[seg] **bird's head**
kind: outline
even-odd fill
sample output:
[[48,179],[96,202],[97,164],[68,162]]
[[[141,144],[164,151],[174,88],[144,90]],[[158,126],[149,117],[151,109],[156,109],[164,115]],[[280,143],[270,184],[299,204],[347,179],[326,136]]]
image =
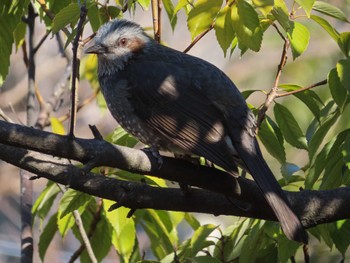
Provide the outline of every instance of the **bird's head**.
[[115,19],[101,26],[95,37],[95,44],[86,49],[86,53],[98,54],[99,66],[99,74],[105,75],[122,70],[125,64],[132,56],[141,51],[152,42],[152,39],[146,35],[143,29],[136,23],[123,19]]

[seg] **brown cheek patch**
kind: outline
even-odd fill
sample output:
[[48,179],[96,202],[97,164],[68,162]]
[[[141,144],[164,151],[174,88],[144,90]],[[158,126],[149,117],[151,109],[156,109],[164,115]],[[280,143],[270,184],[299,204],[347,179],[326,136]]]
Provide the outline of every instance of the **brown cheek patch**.
[[145,45],[145,44],[142,40],[138,38],[135,38],[130,41],[129,42],[127,46],[131,52],[136,53],[140,52],[143,48]]

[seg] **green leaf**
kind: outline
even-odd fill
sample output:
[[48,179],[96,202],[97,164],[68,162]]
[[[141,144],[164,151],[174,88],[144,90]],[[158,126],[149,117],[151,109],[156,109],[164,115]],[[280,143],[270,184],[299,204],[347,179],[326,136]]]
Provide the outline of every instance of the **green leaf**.
[[80,9],[77,3],[71,3],[71,4],[64,8],[54,17],[52,27],[52,33],[54,34],[65,27],[69,24],[71,23],[75,23],[79,18],[80,14]]
[[324,138],[329,131],[330,129],[337,120],[340,115],[340,111],[335,111],[327,116],[320,127],[318,128],[312,136],[309,142],[309,158],[310,162],[312,161],[320,145],[324,139]]
[[56,183],[53,182],[49,180],[45,188],[38,197],[33,205],[32,209],[32,213],[34,216],[38,216],[39,218],[43,220],[45,218],[52,207],[52,205],[55,200],[58,193],[60,193],[60,190]]
[[349,134],[350,128],[339,133],[336,138],[325,159],[325,170],[321,185],[320,184],[320,189],[331,189],[340,186],[342,179],[344,163],[343,160],[343,156],[341,150],[345,140]]
[[297,250],[301,245],[300,243],[290,240],[285,237],[285,235],[279,235],[278,240],[278,254],[279,262],[283,263],[287,263],[291,257],[295,255]]
[[214,27],[216,35],[217,40],[224,53],[225,58],[226,57],[226,53],[232,42],[235,35],[235,33],[232,26],[231,19],[231,8],[228,6],[226,6],[222,9],[221,9],[217,17]]
[[339,37],[339,32],[325,19],[319,16],[313,15],[311,15],[310,18],[320,25],[323,29],[324,28],[327,33],[337,42]]
[[189,1],[187,0],[179,0],[177,4],[174,9],[174,15],[175,15],[183,8],[184,8],[189,5]]
[[204,31],[210,28],[221,7],[222,3],[222,0],[211,1],[203,0],[199,0],[195,2],[193,9],[189,12],[187,22],[189,31],[191,32],[192,39],[193,39],[198,35]]
[[138,140],[134,137],[126,132],[120,125],[117,129],[115,129],[112,135],[111,141],[114,145],[115,144],[126,146],[131,148],[133,147],[137,144]]
[[335,102],[338,106],[339,107],[341,112],[343,111],[346,100],[347,91],[343,86],[339,78],[336,68],[334,68],[329,72],[328,77],[328,83],[330,90],[332,96]]
[[0,87],[2,86],[8,73],[10,62],[10,57],[12,50],[12,45],[14,42],[14,33],[20,23],[23,16],[27,11],[29,0],[22,1],[2,1],[2,4],[0,6],[0,48]]
[[[148,10],[148,9],[150,5],[150,0],[137,0],[137,1],[144,10]],[[164,4],[164,1],[163,2]]]
[[326,165],[327,155],[328,157],[329,152],[337,138],[333,138],[332,140],[327,143],[316,157],[314,162],[310,168],[307,174],[307,176],[305,182],[305,188],[308,189],[312,189],[317,180],[321,177],[323,171]]
[[330,233],[336,247],[342,255],[344,258],[350,243],[350,239],[348,238],[350,235],[350,221],[348,220],[340,220],[335,222],[331,225],[334,225],[334,230],[331,230]]
[[173,31],[175,27],[177,22],[177,16],[175,12],[174,11],[174,6],[171,0],[162,0],[163,4],[169,19],[172,29]]
[[[258,254],[257,252],[263,244],[263,242],[261,242],[263,237],[264,231],[261,231],[261,227],[263,226],[264,222],[259,220],[255,220],[255,223],[251,229],[251,230],[247,237],[244,241],[242,248],[241,255],[239,261],[241,263],[247,263],[256,262],[256,261]],[[255,251],[255,253],[252,252]]]
[[343,11],[333,5],[326,2],[316,1],[315,2],[313,8],[313,10],[317,11],[324,14],[342,21],[345,22],[349,22],[346,17]]
[[337,42],[342,51],[347,58],[349,58],[350,48],[350,32],[345,32],[341,33]]
[[248,2],[241,0],[237,0],[233,6],[232,4],[231,11],[231,16],[233,27],[237,35],[238,41],[250,49],[254,51],[259,51],[261,46],[263,34],[260,24],[259,20],[258,15],[252,6]]
[[290,41],[293,57],[294,60],[298,57],[306,50],[309,43],[310,38],[310,34],[308,30],[305,26],[300,23],[296,22],[292,22],[290,27],[287,33],[288,38]]
[[350,93],[350,73],[349,75],[350,69],[350,58],[346,59],[343,59],[338,62],[336,66],[338,76],[343,87],[346,88]]
[[342,149],[343,160],[348,169],[350,170],[350,135],[348,135],[344,142]]
[[42,262],[44,262],[44,258],[47,250],[49,246],[57,231],[57,213],[53,215],[52,215],[50,219],[41,233],[39,240],[38,246],[39,248],[39,255]]
[[289,12],[284,0],[275,0],[274,3],[275,3],[274,6],[273,10],[271,12],[285,31],[288,32],[291,27],[292,21],[290,21],[289,16]]
[[296,0],[296,1],[304,10],[308,17],[310,17],[310,14],[315,1],[316,0]]
[[200,226],[200,224],[198,220],[191,214],[189,213],[185,213],[185,214],[184,218],[189,225],[190,225],[193,230],[197,230]]
[[100,17],[99,14],[99,10],[97,4],[92,4],[88,10],[87,16],[90,22],[91,27],[94,32],[96,32],[99,28],[101,25]]
[[90,202],[94,200],[91,196],[74,190],[69,188],[64,194],[60,202],[58,213],[58,218],[57,222],[59,232],[63,238],[65,237],[68,232],[75,224],[75,219],[72,212],[76,209],[82,215],[86,207]]
[[126,208],[122,207],[119,208],[110,212],[108,211],[109,207],[115,202],[108,200],[103,200],[103,205],[107,219],[113,228],[115,232],[115,239],[113,242],[114,247],[115,247],[122,258],[126,260],[130,257],[133,252],[136,240],[136,232],[135,223],[133,219],[127,217],[130,210]]
[[277,125],[273,125],[273,122],[269,117],[265,118],[261,124],[260,129],[258,135],[259,138],[264,145],[267,151],[282,164],[286,162],[286,155],[285,150],[283,144],[283,137],[282,140],[279,138],[281,133]]
[[244,98],[246,100],[248,99],[250,95],[251,95],[255,92],[261,92],[261,90],[253,89],[255,90],[245,90],[241,92],[241,94]]
[[218,227],[212,224],[207,224],[199,227],[193,234],[191,240],[190,238],[191,252],[192,256],[198,255],[196,254],[203,249],[203,243],[208,237],[208,236]]
[[13,31],[15,46],[16,44],[16,50],[18,50],[18,46],[19,47],[23,44],[26,32],[27,24],[23,22],[20,22],[17,26],[14,32]]
[[89,195],[72,189],[68,189],[64,194],[60,201],[59,207],[58,212],[59,210],[59,217],[62,218],[75,210],[81,209],[85,208],[88,204],[93,198]]
[[274,0],[254,0],[252,1],[255,7],[259,8],[259,9],[263,14],[266,17],[270,12],[273,8],[274,2]]
[[[322,103],[322,102],[318,96],[314,91],[310,90],[307,90],[300,92],[292,94],[296,97],[306,105],[314,115],[317,118],[319,118],[320,112],[320,108],[319,104]],[[302,87],[298,85],[292,84],[280,84],[279,87],[280,88],[289,92],[289,91],[293,91],[301,89]]]
[[276,103],[274,107],[274,112],[277,124],[278,124],[284,136],[285,140],[293,146],[302,149],[307,149],[307,143],[306,138],[303,133],[298,123],[290,111],[284,106],[280,104]]
[[147,212],[140,223],[151,241],[151,248],[154,255],[159,259],[163,258],[167,255],[173,252],[173,247],[177,242],[177,238],[176,229],[173,229],[172,223],[169,217],[168,212],[164,211],[147,210]]

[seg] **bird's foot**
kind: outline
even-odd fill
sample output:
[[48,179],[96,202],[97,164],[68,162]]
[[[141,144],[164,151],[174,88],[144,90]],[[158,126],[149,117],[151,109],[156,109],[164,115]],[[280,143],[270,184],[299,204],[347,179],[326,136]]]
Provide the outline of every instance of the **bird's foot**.
[[154,158],[156,158],[158,166],[158,170],[159,169],[162,167],[163,163],[163,159],[159,152],[157,148],[153,147],[145,147],[147,148],[143,148],[142,151],[151,153]]

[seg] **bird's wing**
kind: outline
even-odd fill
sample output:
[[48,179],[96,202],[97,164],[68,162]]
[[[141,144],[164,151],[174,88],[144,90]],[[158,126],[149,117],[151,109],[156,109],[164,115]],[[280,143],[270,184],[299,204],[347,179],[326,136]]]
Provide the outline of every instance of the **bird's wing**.
[[190,74],[185,70],[171,63],[146,61],[131,64],[127,66],[121,74],[121,77],[127,78],[130,95],[130,102],[133,106],[135,113],[153,129],[182,149],[186,152],[202,156],[229,171],[232,171],[236,169],[230,150],[225,140],[226,132],[223,115],[203,93],[199,88],[194,87]]

